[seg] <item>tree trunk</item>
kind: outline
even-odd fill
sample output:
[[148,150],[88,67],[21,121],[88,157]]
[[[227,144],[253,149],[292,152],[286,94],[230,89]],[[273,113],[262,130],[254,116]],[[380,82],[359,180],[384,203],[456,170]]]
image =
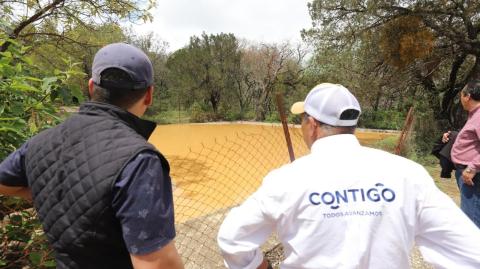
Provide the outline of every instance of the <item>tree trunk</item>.
[[255,117],[255,121],[264,121],[266,117],[266,112],[263,106],[257,106],[256,114]]
[[214,92],[211,93],[210,96],[209,100],[212,107],[213,113],[214,111],[215,116],[217,116],[218,109],[218,105],[220,100],[220,95],[219,93],[214,91]]
[[475,63],[470,71],[465,81],[461,81],[456,83],[450,88],[446,91],[443,97],[442,102],[442,112],[447,114],[449,118],[449,122],[456,128],[461,128],[465,119],[462,111],[463,109],[460,103],[456,104],[454,101],[457,97],[459,93],[468,82],[475,80],[480,80],[480,55],[476,57]]
[[268,109],[269,98],[271,90],[267,87],[260,90],[262,91],[260,95],[260,96],[257,101],[256,109],[255,114],[255,121],[264,121],[266,117],[267,107]]
[[469,74],[468,79],[470,81],[476,80],[480,80],[480,55],[476,55],[475,65],[474,66]]

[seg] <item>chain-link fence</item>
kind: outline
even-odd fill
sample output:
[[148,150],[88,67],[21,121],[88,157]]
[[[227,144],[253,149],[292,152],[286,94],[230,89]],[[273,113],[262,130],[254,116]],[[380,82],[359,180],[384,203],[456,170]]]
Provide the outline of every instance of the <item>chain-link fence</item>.
[[[208,145],[202,145],[199,150],[192,150],[185,156],[167,157],[171,165],[171,174],[174,185],[174,200],[176,215],[177,238],[176,243],[185,264],[186,268],[224,268],[223,262],[216,241],[218,230],[225,216],[231,208],[238,205],[257,189],[265,175],[271,170],[289,162],[288,152],[282,129],[276,126],[261,127],[261,133],[253,133],[239,132],[230,137],[217,138],[214,142]],[[307,151],[298,128],[291,128],[292,141],[295,151],[298,156],[304,155]]]
[[[289,156],[282,127],[277,125],[260,126],[254,131],[241,131],[233,133],[225,137],[207,138],[214,141],[190,150],[183,156],[172,154],[165,154],[171,165],[171,175],[174,185],[174,200],[176,215],[176,223],[177,233],[176,244],[187,268],[225,268],[216,241],[218,230],[223,220],[230,209],[240,204],[259,187],[263,178],[268,172],[289,162]],[[296,158],[308,154],[308,150],[303,141],[301,129],[292,125],[289,129]],[[378,133],[374,135],[364,134],[356,134],[367,144],[384,136]],[[265,252],[278,247],[274,235],[264,247]],[[162,145],[154,142],[162,152]],[[212,129],[220,127],[213,125]],[[196,132],[194,128],[189,132]]]
[[[289,156],[282,127],[278,125],[231,124],[215,125],[185,125],[158,126],[151,141],[163,152],[171,164],[171,175],[174,186],[174,197],[177,233],[176,244],[187,268],[224,268],[223,261],[216,243],[216,236],[225,216],[231,208],[241,203],[259,187],[263,178],[268,172],[289,162]],[[10,199],[8,203],[0,198],[0,212],[14,212],[13,207],[24,211],[7,216],[0,215],[6,225],[0,224],[0,254],[0,267],[22,268],[27,264],[34,268],[54,267],[53,255],[41,232],[40,225],[33,210],[29,209],[30,205],[19,199]],[[289,130],[295,154],[297,158],[309,153],[302,139],[301,128],[290,126]],[[262,248],[267,252],[267,257],[272,258],[278,264],[282,259],[282,250],[274,235]],[[365,145],[389,135],[380,133],[357,132],[357,135]],[[233,126],[235,131],[221,132],[227,125],[228,129]],[[206,126],[210,132],[205,134],[199,131]],[[195,144],[193,138],[201,141]]]

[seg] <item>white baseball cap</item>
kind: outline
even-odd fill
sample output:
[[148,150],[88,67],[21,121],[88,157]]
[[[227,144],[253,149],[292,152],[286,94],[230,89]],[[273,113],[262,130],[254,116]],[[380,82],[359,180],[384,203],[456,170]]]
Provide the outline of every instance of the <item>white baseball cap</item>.
[[304,102],[297,102],[292,105],[291,110],[292,114],[299,114],[306,113],[321,122],[333,126],[356,126],[361,112],[361,109],[358,101],[350,91],[342,85],[329,83],[323,83],[314,87],[307,95]]

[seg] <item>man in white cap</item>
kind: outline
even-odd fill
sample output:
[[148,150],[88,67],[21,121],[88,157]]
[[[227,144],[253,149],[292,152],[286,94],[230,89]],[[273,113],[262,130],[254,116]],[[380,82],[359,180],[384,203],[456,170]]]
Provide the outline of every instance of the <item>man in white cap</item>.
[[259,248],[274,230],[284,248],[285,259],[279,268],[409,268],[409,256],[415,241],[426,260],[440,268],[480,268],[480,231],[462,212],[447,195],[438,190],[428,172],[420,165],[407,159],[382,151],[361,146],[353,134],[361,111],[358,101],[345,87],[335,84],[323,83],[313,88],[304,101],[293,104],[291,112],[302,116],[302,133],[311,153],[268,174],[259,189],[241,205],[230,212],[221,227],[218,236],[218,243],[227,267],[235,269],[265,268],[269,266]]

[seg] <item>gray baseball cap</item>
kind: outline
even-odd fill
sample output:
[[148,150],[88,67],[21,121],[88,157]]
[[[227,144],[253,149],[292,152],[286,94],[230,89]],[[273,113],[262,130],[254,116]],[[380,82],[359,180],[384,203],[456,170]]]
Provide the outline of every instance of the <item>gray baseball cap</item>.
[[[153,84],[153,66],[147,55],[141,50],[131,45],[123,43],[113,43],[101,48],[95,55],[92,67],[92,79],[95,84],[109,88],[113,88],[138,90],[145,89]],[[125,71],[129,76],[131,81],[130,83],[124,81],[116,83],[115,81],[106,81],[102,80],[102,73],[106,70],[113,68]]]

